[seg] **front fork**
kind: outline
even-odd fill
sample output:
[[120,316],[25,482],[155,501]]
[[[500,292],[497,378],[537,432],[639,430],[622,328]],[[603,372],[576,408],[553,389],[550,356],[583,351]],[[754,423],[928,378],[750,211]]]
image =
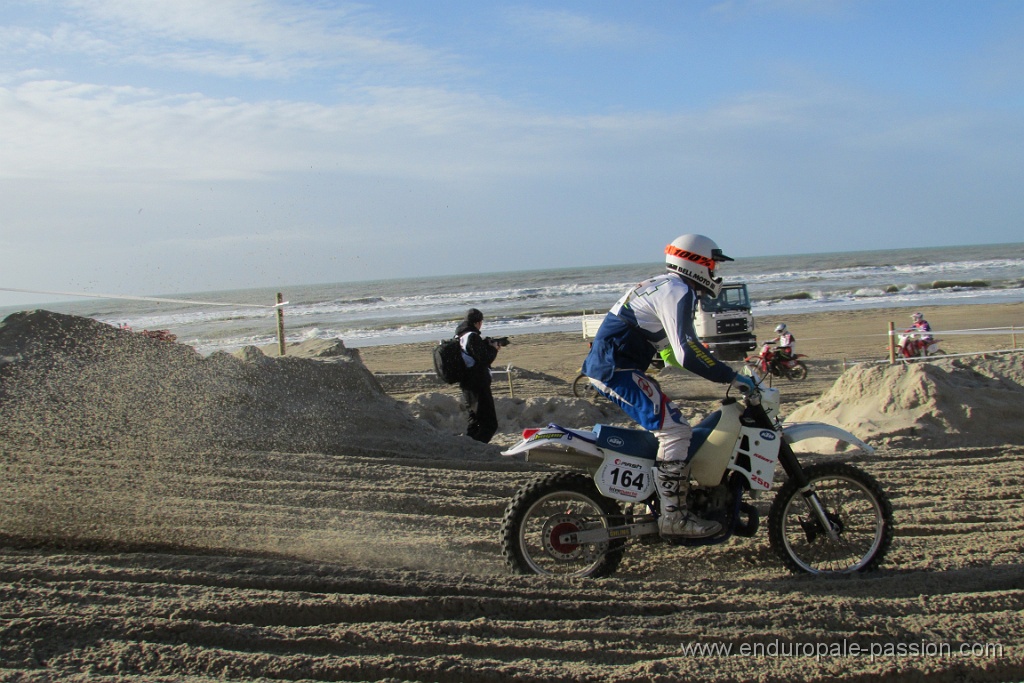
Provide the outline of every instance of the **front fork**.
[[[782,439],[780,444],[779,455],[779,462],[791,480],[795,482],[808,507],[832,540],[837,543],[839,539],[839,529],[829,518],[826,510],[789,443]],[[752,412],[758,427],[775,430],[776,426],[759,404]]]
[[783,440],[780,446],[779,460],[787,474],[797,485],[800,492],[811,511],[833,542],[839,542],[839,531],[837,527],[830,519],[825,508],[792,449],[788,443]]

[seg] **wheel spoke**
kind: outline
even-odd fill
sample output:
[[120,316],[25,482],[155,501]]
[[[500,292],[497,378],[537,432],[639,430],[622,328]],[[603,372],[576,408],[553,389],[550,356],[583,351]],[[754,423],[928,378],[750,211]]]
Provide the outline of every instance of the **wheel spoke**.
[[618,502],[600,495],[590,475],[562,472],[543,476],[525,485],[516,494],[506,510],[502,523],[502,545],[507,564],[514,572],[566,576],[608,576],[616,570],[625,549],[625,539],[579,543],[576,534],[622,523],[622,514]]
[[[816,492],[830,520],[839,533],[837,541],[831,538],[814,511],[803,497],[794,498],[787,513],[785,539],[795,554],[801,557],[810,569],[817,571],[846,571],[854,569],[869,552],[876,541],[881,521],[881,511],[871,498],[865,495],[866,491],[855,482],[837,478],[814,482]],[[816,528],[818,533],[807,533],[806,528]]]
[[[873,568],[885,553],[892,538],[892,517],[891,508],[877,483],[864,472],[845,464],[827,464],[808,468],[807,473],[814,489],[814,497],[806,497],[792,485],[787,485],[773,506],[770,522],[773,546],[791,569],[812,573],[846,573]],[[827,524],[820,518],[822,509],[827,519]],[[813,505],[815,498],[819,506]]]
[[565,534],[607,525],[600,509],[585,497],[569,492],[556,492],[542,498],[527,510],[520,528],[520,542],[526,559],[538,573],[566,575],[586,574],[607,550],[607,543],[570,545],[560,542],[559,537]]

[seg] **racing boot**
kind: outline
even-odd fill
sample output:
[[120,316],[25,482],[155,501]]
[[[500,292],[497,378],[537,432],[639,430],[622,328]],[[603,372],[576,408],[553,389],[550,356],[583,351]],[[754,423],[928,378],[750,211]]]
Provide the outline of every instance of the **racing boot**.
[[722,529],[722,525],[716,521],[699,519],[687,509],[686,504],[690,486],[689,465],[680,462],[662,461],[654,469],[657,493],[661,504],[661,515],[659,519],[659,533],[664,538],[704,538],[718,534]]

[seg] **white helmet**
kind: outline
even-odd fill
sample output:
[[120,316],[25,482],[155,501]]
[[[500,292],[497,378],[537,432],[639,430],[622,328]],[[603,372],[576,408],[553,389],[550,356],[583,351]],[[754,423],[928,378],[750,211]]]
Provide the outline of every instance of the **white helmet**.
[[724,254],[715,242],[706,236],[694,234],[686,234],[675,239],[665,249],[667,270],[677,273],[690,280],[698,287],[708,292],[711,297],[717,297],[722,288],[722,279],[714,277],[717,262],[734,260]]
[[775,332],[780,334],[785,332],[787,328],[786,324],[782,323],[775,328]]
[[916,312],[911,315],[913,321],[916,322],[923,320],[923,314],[920,312]]

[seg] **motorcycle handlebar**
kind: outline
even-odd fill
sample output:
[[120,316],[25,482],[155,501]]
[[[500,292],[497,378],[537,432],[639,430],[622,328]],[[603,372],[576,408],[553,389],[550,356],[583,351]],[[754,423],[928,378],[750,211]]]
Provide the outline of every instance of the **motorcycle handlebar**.
[[744,400],[750,405],[759,405],[760,403],[761,392],[759,388],[759,381],[755,378],[753,378],[756,386],[752,387],[745,384],[731,384],[727,390],[727,397],[730,390],[734,388],[740,393]]

